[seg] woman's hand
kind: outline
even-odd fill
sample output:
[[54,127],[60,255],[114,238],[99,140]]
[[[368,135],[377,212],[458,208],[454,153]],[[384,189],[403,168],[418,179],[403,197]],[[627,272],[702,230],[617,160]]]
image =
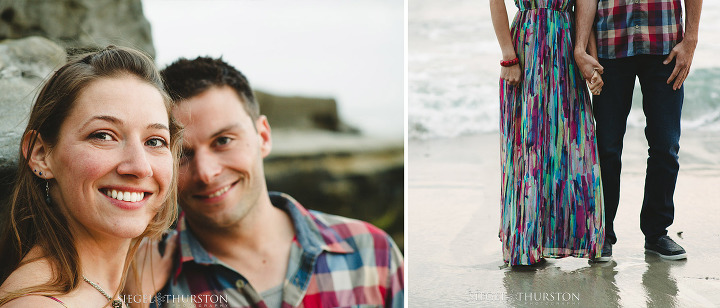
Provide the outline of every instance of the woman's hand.
[[515,65],[501,68],[501,79],[505,80],[507,83],[513,86],[517,86],[520,83],[522,75],[522,71],[519,63]]
[[[503,60],[507,61],[517,57],[517,53],[514,47],[510,31],[506,5],[504,0],[489,0],[490,7],[491,19],[496,36],[501,49]],[[502,67],[500,76],[502,80],[513,86],[517,86],[520,83],[522,75],[522,70],[520,64],[518,64],[508,67]]]
[[594,70],[590,79],[586,81],[590,90],[590,92],[594,95],[600,95],[604,83],[602,79],[601,74],[598,69],[594,69]]
[[[152,298],[162,289],[169,279],[171,274],[174,254],[176,253],[176,245],[178,238],[178,233],[172,230],[165,242],[164,253],[160,256],[159,245],[159,241],[146,238],[143,239],[136,253],[134,262],[136,267],[130,269],[126,282],[124,294],[132,298],[137,298],[131,306],[136,307],[149,307],[150,302],[147,300]],[[139,281],[140,285],[136,285]]]

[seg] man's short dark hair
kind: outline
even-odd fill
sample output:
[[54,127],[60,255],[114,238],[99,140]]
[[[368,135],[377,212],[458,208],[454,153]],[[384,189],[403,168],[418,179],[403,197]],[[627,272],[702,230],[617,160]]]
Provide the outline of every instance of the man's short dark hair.
[[171,64],[161,71],[168,92],[173,101],[176,103],[182,100],[191,98],[213,87],[217,87],[228,86],[235,90],[240,99],[243,103],[243,106],[251,119],[256,120],[259,116],[259,106],[256,100],[252,89],[247,79],[241,72],[222,60],[222,58],[215,59],[208,57],[197,57],[196,59],[190,60],[181,58]]

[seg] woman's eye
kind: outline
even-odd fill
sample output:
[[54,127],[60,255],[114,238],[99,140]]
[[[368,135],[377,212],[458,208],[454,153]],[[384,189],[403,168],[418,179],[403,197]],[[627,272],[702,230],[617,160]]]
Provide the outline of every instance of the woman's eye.
[[112,139],[112,137],[109,133],[105,132],[96,132],[91,135],[92,138],[101,140],[106,141],[111,141]]
[[146,140],[146,145],[150,146],[151,147],[163,147],[167,146],[167,142],[164,139],[160,138],[154,138],[147,141]]
[[229,137],[218,137],[220,138],[216,139],[216,145],[225,145],[229,143],[232,139]]

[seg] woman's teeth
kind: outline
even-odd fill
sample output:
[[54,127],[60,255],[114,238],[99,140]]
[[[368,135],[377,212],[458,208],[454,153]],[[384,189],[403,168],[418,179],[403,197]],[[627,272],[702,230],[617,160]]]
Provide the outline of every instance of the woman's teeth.
[[207,198],[211,198],[216,197],[226,192],[230,189],[231,185],[229,185],[225,187],[212,194],[208,195]]
[[144,192],[126,192],[114,190],[106,190],[105,193],[108,197],[114,198],[121,201],[132,202],[136,202],[144,199]]

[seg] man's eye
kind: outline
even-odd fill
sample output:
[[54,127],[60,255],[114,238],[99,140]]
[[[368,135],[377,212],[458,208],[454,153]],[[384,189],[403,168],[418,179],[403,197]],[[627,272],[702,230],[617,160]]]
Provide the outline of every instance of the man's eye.
[[216,139],[216,145],[224,145],[229,143],[232,139],[228,137],[218,137],[220,138]]
[[182,165],[186,163],[190,160],[191,160],[194,154],[192,151],[182,151],[180,157],[180,164]]

